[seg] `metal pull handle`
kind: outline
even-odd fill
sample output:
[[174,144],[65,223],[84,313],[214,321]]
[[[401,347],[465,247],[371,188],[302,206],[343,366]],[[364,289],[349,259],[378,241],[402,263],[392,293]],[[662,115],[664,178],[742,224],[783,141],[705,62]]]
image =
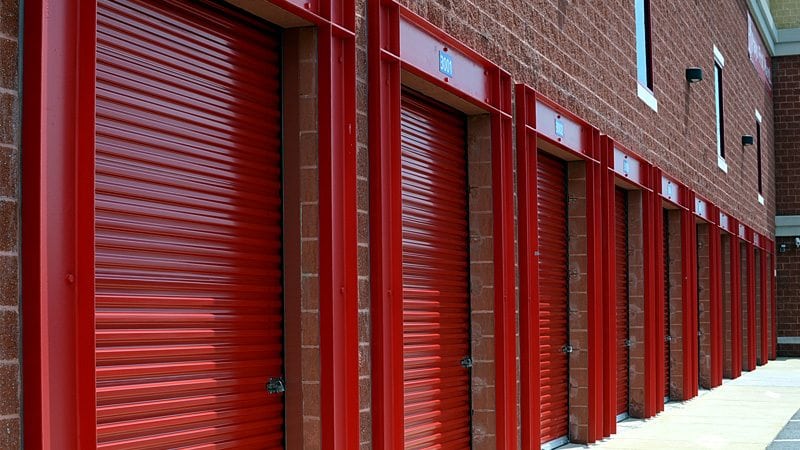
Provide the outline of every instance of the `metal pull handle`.
[[273,377],[268,380],[265,386],[266,391],[271,395],[284,393],[286,390],[284,379],[280,377]]
[[573,346],[569,344],[565,344],[561,349],[561,352],[567,354],[572,353],[574,350]]

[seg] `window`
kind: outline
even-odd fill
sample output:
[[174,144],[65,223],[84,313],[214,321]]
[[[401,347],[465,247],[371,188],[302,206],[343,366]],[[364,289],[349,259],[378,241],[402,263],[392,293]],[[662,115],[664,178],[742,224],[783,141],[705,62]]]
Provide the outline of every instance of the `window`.
[[653,79],[651,55],[650,5],[650,0],[635,0],[636,41],[637,63],[637,78],[639,83],[651,91],[653,90]]
[[724,60],[723,56],[715,46],[714,49],[714,55],[715,59],[714,66],[714,87],[715,99],[716,121],[717,152],[718,160],[718,165],[723,171],[727,172],[727,164],[725,160],[724,119],[723,74]]
[[650,0],[635,0],[635,6],[636,51],[637,63],[637,92],[640,99],[652,109],[657,112],[658,110],[658,103],[653,93],[653,75],[651,53],[650,5]]
[[762,204],[764,204],[763,189],[762,164],[761,130],[762,118],[759,112],[756,110],[755,114],[756,120],[756,134],[755,138],[756,152],[757,177],[758,197],[758,201]]

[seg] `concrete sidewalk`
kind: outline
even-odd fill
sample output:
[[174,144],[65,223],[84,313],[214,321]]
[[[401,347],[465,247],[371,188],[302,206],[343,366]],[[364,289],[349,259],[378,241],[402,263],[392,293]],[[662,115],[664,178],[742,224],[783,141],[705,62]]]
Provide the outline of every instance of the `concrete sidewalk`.
[[[722,386],[710,391],[703,391],[698,397],[686,402],[672,402],[667,405],[665,411],[650,420],[629,419],[619,423],[617,434],[590,446],[569,444],[559,449],[581,448],[608,449],[765,449],[800,408],[800,359],[778,359],[747,373],[735,380],[726,380]],[[796,442],[796,448],[800,450],[800,442]]]

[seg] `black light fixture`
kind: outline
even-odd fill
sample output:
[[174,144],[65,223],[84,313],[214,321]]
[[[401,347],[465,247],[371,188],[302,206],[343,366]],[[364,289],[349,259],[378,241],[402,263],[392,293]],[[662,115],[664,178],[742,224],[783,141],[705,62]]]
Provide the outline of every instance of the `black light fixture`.
[[699,82],[703,80],[703,70],[698,67],[691,67],[686,69],[686,79],[689,84]]
[[752,146],[754,143],[754,137],[751,135],[743,135],[742,138],[742,145],[745,146]]

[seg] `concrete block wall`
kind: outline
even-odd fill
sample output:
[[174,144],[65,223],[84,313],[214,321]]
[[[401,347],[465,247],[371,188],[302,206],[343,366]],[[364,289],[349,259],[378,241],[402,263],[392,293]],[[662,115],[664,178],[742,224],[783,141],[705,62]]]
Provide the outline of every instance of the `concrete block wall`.
[[19,111],[20,87],[18,55],[19,47],[19,9],[18,0],[0,0],[0,448],[13,449],[20,446],[20,405],[21,401],[20,352],[19,252]]
[[567,164],[568,220],[568,244],[569,340],[574,349],[569,356],[569,437],[572,442],[587,442],[589,434],[588,422],[589,418],[589,334],[588,259],[587,210],[587,168],[585,162],[571,162]]
[[644,265],[645,257],[644,250],[643,209],[643,196],[641,191],[628,191],[628,258],[629,320],[629,338],[631,342],[629,357],[629,414],[633,417],[645,417],[645,374],[646,370],[645,357],[645,286]]
[[668,210],[667,215],[668,250],[669,278],[669,335],[671,339],[669,347],[670,379],[669,398],[679,400],[684,398],[685,389],[683,376],[684,364],[683,352],[685,344],[683,334],[683,299],[682,290],[683,282],[682,261],[683,255],[681,237],[681,210]]
[[491,124],[488,116],[473,116],[468,121],[468,172],[469,194],[470,260],[471,340],[473,364],[472,372],[473,446],[476,450],[496,448],[496,434],[495,411],[496,402],[494,297],[493,226],[491,178]]
[[732,275],[731,268],[731,241],[736,238],[724,233],[721,237],[722,265],[722,304],[723,318],[722,323],[723,345],[723,378],[732,378],[734,370],[732,354],[733,350],[732,337],[732,298],[733,292],[731,286]]

